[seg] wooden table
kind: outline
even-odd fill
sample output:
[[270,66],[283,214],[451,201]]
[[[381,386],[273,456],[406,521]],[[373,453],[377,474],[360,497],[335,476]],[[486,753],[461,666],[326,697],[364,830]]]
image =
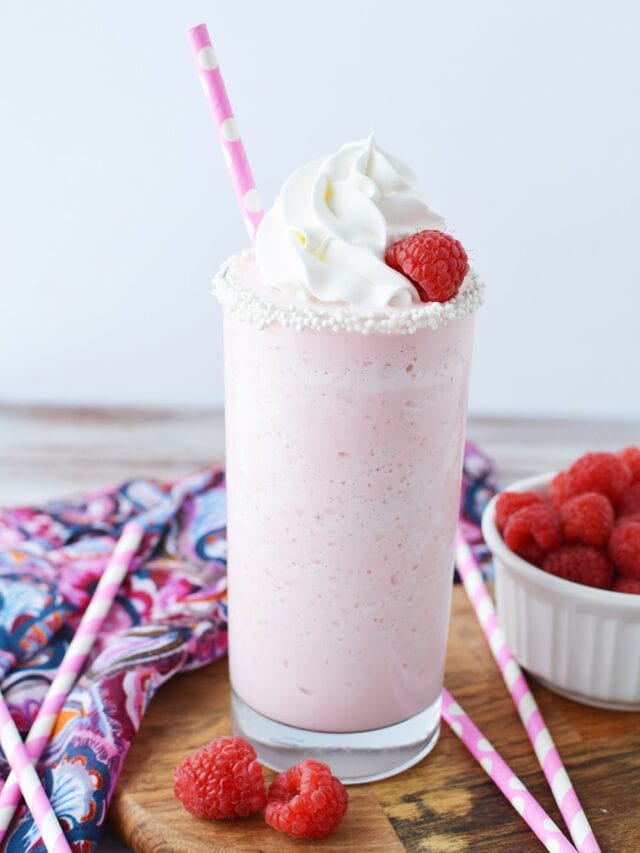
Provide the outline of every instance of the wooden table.
[[[138,474],[166,477],[183,473],[224,458],[221,414],[160,411],[36,408],[21,407],[0,411],[0,503],[33,501]],[[111,812],[112,824],[132,848],[139,851],[279,850],[307,847],[267,830],[259,819],[220,825],[199,821],[186,814],[170,794],[172,772],[180,757],[213,736],[229,732],[226,662],[178,677],[158,691],[125,764]],[[509,851],[536,851],[542,847],[453,735],[446,728],[435,750],[418,766],[391,780],[351,788],[352,805],[338,834],[312,846],[332,850]],[[605,853],[637,853],[640,849],[640,728],[638,715],[601,711],[564,700],[534,683],[534,690]],[[561,819],[461,589],[455,590],[446,684],[554,819]],[[471,418],[468,434],[495,458],[501,483],[566,464],[584,449],[616,447],[639,441],[640,428],[638,424],[484,418]],[[100,846],[101,853],[126,849],[108,838]]]

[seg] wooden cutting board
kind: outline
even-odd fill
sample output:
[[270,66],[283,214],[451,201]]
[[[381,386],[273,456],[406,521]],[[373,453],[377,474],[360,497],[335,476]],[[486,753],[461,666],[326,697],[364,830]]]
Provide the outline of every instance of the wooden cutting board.
[[[315,843],[296,841],[271,830],[257,814],[245,820],[218,822],[201,820],[189,815],[171,793],[174,768],[187,754],[213,737],[230,734],[227,665],[225,661],[175,678],[157,693],[128,756],[110,809],[110,825],[128,846],[142,853],[173,851],[280,851],[322,848],[333,851],[470,851],[482,853],[539,851],[544,848],[454,735],[444,726],[438,746],[419,765],[392,779],[349,788],[350,807],[340,828],[329,838]],[[531,680],[534,692],[604,853],[637,853],[640,849],[640,714],[606,711],[580,705],[552,693]],[[447,686],[555,821],[562,826],[561,818],[462,588],[455,587],[446,676]]]

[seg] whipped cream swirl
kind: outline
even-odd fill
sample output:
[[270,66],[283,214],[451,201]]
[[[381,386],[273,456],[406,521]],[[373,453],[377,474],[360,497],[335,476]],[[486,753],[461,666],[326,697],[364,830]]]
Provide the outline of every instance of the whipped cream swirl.
[[291,297],[310,302],[343,303],[365,310],[407,306],[420,301],[416,290],[406,277],[385,264],[384,255],[386,246],[408,234],[425,229],[444,230],[444,220],[410,193],[415,178],[409,167],[378,147],[371,136],[365,140],[346,144],[329,157],[314,161],[293,173],[285,182],[272,208],[263,219],[257,233],[255,248],[257,262],[268,285]]

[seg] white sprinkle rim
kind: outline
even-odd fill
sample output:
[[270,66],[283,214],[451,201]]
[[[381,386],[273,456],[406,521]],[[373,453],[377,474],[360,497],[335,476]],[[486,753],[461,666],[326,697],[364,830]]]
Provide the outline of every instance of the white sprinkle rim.
[[412,334],[423,328],[435,329],[474,313],[483,302],[484,286],[473,269],[468,272],[456,297],[445,303],[423,303],[406,308],[390,309],[385,312],[375,311],[368,314],[353,313],[347,308],[328,308],[316,304],[284,303],[266,293],[259,293],[241,283],[238,274],[238,264],[253,260],[253,250],[249,249],[230,258],[222,264],[213,280],[213,294],[224,307],[242,321],[256,324],[260,329],[275,325],[288,326],[298,330],[311,329],[319,331],[325,329],[344,332],[395,334]]

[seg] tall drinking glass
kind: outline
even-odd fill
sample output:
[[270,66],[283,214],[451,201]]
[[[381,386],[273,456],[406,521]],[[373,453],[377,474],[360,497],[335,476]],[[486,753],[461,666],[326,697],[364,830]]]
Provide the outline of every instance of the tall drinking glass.
[[433,748],[439,735],[441,693],[447,640],[473,326],[472,309],[433,328],[364,334],[360,324],[351,331],[286,325],[292,320],[286,310],[264,327],[259,310],[248,311],[255,271],[250,253],[227,265],[218,280],[224,315],[228,505],[229,656],[234,730],[253,743],[262,762],[279,770],[310,756],[327,762],[344,782],[361,782],[389,776],[417,762]]

